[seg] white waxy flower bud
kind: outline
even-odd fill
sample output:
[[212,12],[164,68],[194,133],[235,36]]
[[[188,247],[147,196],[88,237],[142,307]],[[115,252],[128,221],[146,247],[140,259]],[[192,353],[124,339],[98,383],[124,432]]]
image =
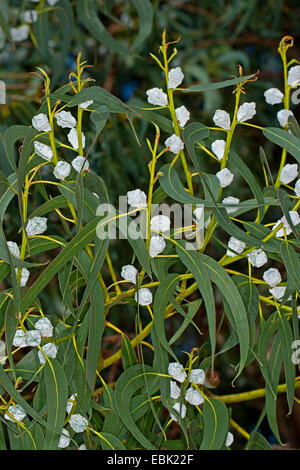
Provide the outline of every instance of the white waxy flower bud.
[[14,419],[8,415],[10,414],[6,413],[4,415],[4,419],[14,422],[16,421],[21,422],[27,415],[23,408],[20,405],[16,404],[15,406],[11,405],[10,407],[9,405],[8,412],[16,419]]
[[[282,222],[283,226],[283,227],[276,231],[276,237],[279,238],[284,237],[284,234],[289,235],[292,233],[292,229],[287,220],[285,216],[284,216],[280,219],[279,219],[273,227],[274,231]],[[299,215],[297,211],[289,211],[289,215],[291,219],[293,225],[296,226],[300,223],[300,219]]]
[[297,197],[300,197],[300,179],[298,179],[295,185],[295,186],[294,190]]
[[217,178],[219,179],[220,185],[223,189],[224,188],[230,185],[232,182],[234,178],[234,176],[228,168],[225,168],[216,173]]
[[47,229],[47,218],[41,217],[33,217],[33,218],[29,220],[27,224],[26,229],[27,236],[31,236],[38,235],[44,233]]
[[23,16],[23,21],[27,23],[33,23],[37,22],[38,18],[38,15],[37,11],[33,10],[28,10],[24,12],[22,16]]
[[79,105],[79,108],[83,109],[87,109],[88,107],[94,103],[94,100],[89,100],[85,102],[84,102]]
[[226,439],[226,447],[230,447],[233,443],[234,441],[234,437],[232,433],[230,432],[228,432]]
[[77,123],[76,119],[75,119],[69,111],[61,111],[57,113],[53,116],[56,118],[57,125],[63,128],[71,128],[71,129],[75,127]]
[[181,383],[183,383],[187,376],[186,372],[185,372],[183,367],[181,364],[177,362],[172,362],[174,363],[169,363],[168,368],[168,374],[176,380]]
[[52,337],[53,335],[53,326],[49,319],[45,317],[40,319],[35,323],[35,329],[41,332],[42,337]]
[[147,207],[147,197],[145,193],[139,189],[135,189],[137,190],[128,191],[127,194],[127,199],[129,206],[135,207],[138,208]]
[[[79,146],[79,142],[77,130],[76,128],[72,128],[68,134],[68,139],[72,147],[76,150],[78,150]],[[85,136],[82,131],[81,136],[82,134],[82,148],[85,148],[85,143],[86,141]]]
[[153,299],[151,291],[147,288],[141,288],[136,292],[134,297],[136,302],[140,304],[138,305],[146,306],[151,304]]
[[161,214],[160,214],[151,218],[150,223],[150,230],[153,231],[162,232],[166,232],[170,230],[170,228],[171,222],[169,217]]
[[297,178],[298,174],[298,164],[288,164],[284,165],[281,171],[279,181],[284,184],[288,184],[296,178]]
[[40,345],[41,341],[41,333],[37,330],[29,330],[31,331],[27,331],[25,337],[25,341],[27,346],[34,347]]
[[81,444],[78,448],[78,450],[87,450],[87,448],[85,444]]
[[51,160],[53,156],[53,152],[50,146],[49,146],[37,141],[35,141],[34,144],[34,149],[36,154],[40,157],[47,161],[51,161]]
[[266,254],[263,250],[259,249],[256,249],[251,252],[252,253],[247,254],[248,259],[251,265],[258,268],[262,266],[267,263],[268,259]]
[[179,153],[184,148],[184,144],[182,140],[176,134],[172,134],[169,138],[166,139],[165,143],[166,147],[169,147],[169,151],[170,151],[175,154]]
[[10,241],[8,241],[7,244],[9,250],[12,255],[17,258],[20,258],[20,251],[18,246],[17,243]]
[[168,98],[166,93],[164,93],[162,89],[156,87],[146,91],[147,97],[148,102],[153,105],[156,106],[167,106],[168,104]]
[[136,284],[138,276],[138,270],[132,265],[126,265],[122,267],[121,273],[121,277],[127,281],[131,282],[134,284]]
[[164,251],[164,250],[166,246],[165,240],[160,236],[152,236],[150,240],[149,249],[149,251],[150,257],[154,258],[155,257]]
[[19,329],[17,329],[15,333],[12,345],[17,348],[22,348],[27,347],[27,345],[25,341],[25,333],[23,330]]
[[[178,402],[179,403],[175,403],[175,404],[172,408],[179,413],[182,419],[184,419],[185,418],[187,409],[185,405]],[[176,422],[177,422],[177,418],[174,414],[170,413],[171,418]]]
[[88,421],[86,418],[79,414],[73,414],[70,419],[69,422],[69,423],[71,427],[75,433],[79,433],[83,432],[87,429],[88,425]]
[[268,270],[263,273],[263,278],[266,283],[271,287],[274,287],[281,282],[282,279],[279,270],[276,268],[269,268]]
[[198,406],[204,403],[204,399],[200,392],[197,390],[192,388],[188,388],[186,391],[185,400],[192,405],[197,406]]
[[185,106],[181,106],[175,109],[176,118],[178,122],[181,127],[184,127],[189,120],[190,118],[190,113]]
[[264,92],[265,99],[267,103],[271,105],[278,104],[282,102],[284,96],[282,92],[279,89],[275,88],[270,88]]
[[222,202],[222,203],[226,205],[226,210],[228,214],[233,213],[238,209],[239,199],[231,196],[227,196],[229,197],[224,198]]
[[[50,358],[55,359],[57,355],[57,348],[55,344],[53,343],[46,343],[42,348],[42,351],[41,351],[39,349],[38,354],[38,356],[41,364],[43,364],[46,362],[46,358],[43,356],[45,355]],[[43,354],[42,352],[43,351],[45,353]]]
[[80,156],[77,156],[71,163],[74,169],[79,173],[83,171],[87,171],[89,168],[89,164],[88,160],[84,157]]
[[[270,289],[269,290],[269,291],[276,300],[280,300],[284,297],[286,289],[286,286],[277,286]],[[286,300],[291,300],[291,297],[288,299]]]
[[32,122],[32,126],[37,130],[41,132],[50,132],[51,130],[51,126],[49,122],[48,118],[46,114],[41,113],[33,117]]
[[182,71],[181,67],[177,67],[170,69],[170,70],[168,74],[168,88],[170,89],[174,89],[178,87],[182,82],[184,78],[184,75]]
[[[20,283],[20,287],[25,287],[29,278],[30,274],[29,270],[26,268],[22,268],[21,275]],[[18,274],[18,268],[15,268],[16,274],[17,276]]]
[[222,160],[223,158],[226,145],[226,141],[221,139],[217,139],[219,140],[216,140],[212,143],[211,148],[214,154],[217,156],[218,160]]
[[59,448],[65,448],[69,446],[70,442],[70,435],[68,431],[64,427],[62,430],[62,433],[59,440],[58,447]]
[[295,65],[289,69],[288,74],[287,84],[290,86],[299,86],[300,84],[300,65]]
[[240,122],[244,122],[248,120],[253,118],[256,113],[256,103],[254,102],[249,102],[251,103],[244,102],[239,108],[237,114],[237,121]]
[[72,409],[74,405],[75,406],[76,403],[77,393],[71,395],[67,402],[66,409],[66,413],[69,414],[70,414],[70,413]]
[[204,384],[205,380],[205,373],[203,369],[192,369],[190,374],[190,378],[189,379],[190,383],[199,384]]
[[230,115],[225,111],[223,110],[217,109],[213,117],[213,120],[216,126],[220,127],[227,130],[230,130],[231,123],[230,119]]
[[245,244],[244,242],[239,240],[232,236],[233,237],[230,237],[228,244],[228,248],[226,252],[227,256],[233,257],[238,255],[236,254],[241,254],[244,250],[246,246],[246,242]]
[[289,117],[294,115],[293,112],[287,109],[281,109],[277,114],[277,118],[281,126],[283,127],[287,126]]
[[13,41],[15,42],[19,42],[23,41],[27,39],[29,35],[29,29],[28,25],[24,24],[16,28],[11,28],[10,31],[11,36]]
[[173,399],[178,399],[180,397],[181,391],[180,387],[174,381],[170,381],[170,397]]
[[54,168],[53,173],[56,179],[63,180],[69,176],[71,171],[71,165],[68,163],[64,161],[59,161]]

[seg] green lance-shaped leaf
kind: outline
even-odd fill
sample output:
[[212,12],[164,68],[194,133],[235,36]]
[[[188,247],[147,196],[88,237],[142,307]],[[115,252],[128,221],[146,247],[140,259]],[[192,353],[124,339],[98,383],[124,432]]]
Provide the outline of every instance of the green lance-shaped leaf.
[[205,305],[209,328],[209,334],[212,353],[214,354],[216,342],[215,336],[216,332],[216,325],[214,296],[212,287],[210,281],[210,275],[200,255],[195,250],[186,250],[184,242],[180,241],[176,243],[176,250],[182,262],[193,275],[200,291]]
[[44,450],[53,450],[57,448],[66,414],[66,408],[68,393],[68,385],[64,370],[60,364],[55,359],[48,359],[44,369],[44,378],[46,387],[47,399],[47,424],[56,430],[56,433],[49,430],[46,431],[44,445]]
[[287,152],[294,156],[300,165],[300,139],[288,132],[278,128],[271,127],[269,128],[264,128],[263,133],[267,139],[274,143],[282,148],[287,150]]
[[[175,168],[170,164],[166,164],[160,169],[159,174],[159,181],[162,188],[166,194],[176,201],[185,204],[205,204],[205,200],[196,197],[185,191],[179,176]],[[215,207],[212,203],[210,207]]]
[[186,147],[191,159],[192,160],[197,171],[201,173],[201,170],[196,153],[195,148],[196,143],[198,143],[209,136],[209,129],[201,123],[189,123],[185,128],[183,132],[183,136]]
[[216,399],[207,399],[204,404],[203,409],[203,420],[204,432],[200,450],[219,450],[223,448],[226,438],[228,432],[229,424],[229,418],[228,411],[226,405],[222,402]]
[[119,438],[112,434],[110,433],[102,432],[98,434],[101,440],[101,446],[103,450],[127,450],[123,443],[121,442]]
[[135,352],[133,347],[130,341],[126,335],[123,335],[122,338],[121,350],[122,352],[122,362],[124,370],[125,370],[134,365],[137,364],[137,360]]
[[209,91],[220,89],[231,86],[234,86],[247,80],[251,79],[256,75],[254,74],[251,75],[243,76],[233,79],[226,80],[221,82],[211,83],[210,83],[203,85],[202,84],[194,85],[188,88],[180,90],[181,91],[185,93],[193,93]]
[[139,29],[138,34],[133,43],[130,49],[134,52],[138,51],[143,45],[145,41],[151,33],[153,24],[154,10],[152,5],[149,0],[130,0],[137,11],[139,19]]
[[284,365],[285,377],[287,385],[286,396],[287,394],[287,400],[289,407],[289,415],[292,411],[294,401],[295,383],[295,366],[291,359],[291,353],[292,349],[291,346],[293,342],[293,334],[291,326],[285,315],[279,314],[279,338],[281,349],[281,353]]
[[282,365],[281,345],[280,344],[278,335],[276,335],[273,341],[269,358],[269,361],[266,367],[268,368],[272,389],[268,383],[266,384],[265,409],[266,407],[267,418],[269,425],[276,438],[281,445],[283,445],[280,436],[278,428],[276,412],[277,398],[277,393],[274,394],[274,389],[276,392],[279,382]]
[[247,444],[246,445],[245,450],[272,450],[272,448],[268,442],[261,433],[253,431],[250,436],[250,438]]
[[280,249],[281,256],[286,268],[288,274],[299,294],[300,292],[300,263],[299,256],[292,247],[289,243],[283,242]]

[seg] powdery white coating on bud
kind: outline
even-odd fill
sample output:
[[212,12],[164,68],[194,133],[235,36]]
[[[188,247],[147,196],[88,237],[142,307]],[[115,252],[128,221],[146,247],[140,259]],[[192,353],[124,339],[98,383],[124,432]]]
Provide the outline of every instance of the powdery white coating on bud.
[[168,104],[168,98],[166,93],[164,93],[162,89],[156,87],[146,91],[147,97],[148,102],[153,105],[156,106],[167,106]]
[[122,267],[121,272],[121,276],[124,280],[134,283],[135,285],[138,277],[138,270],[132,265],[126,265]]
[[151,304],[153,299],[151,291],[147,288],[141,288],[136,292],[134,297],[136,302],[140,304],[138,305],[145,306],[149,305]]
[[237,114],[237,121],[240,122],[244,122],[248,120],[253,118],[256,113],[256,103],[254,102],[249,102],[251,103],[245,102],[239,108]]
[[41,217],[33,217],[33,218],[29,220],[27,224],[26,229],[27,236],[31,236],[38,235],[44,233],[47,229],[47,218]]
[[296,178],[297,178],[298,174],[298,164],[288,164],[284,165],[281,171],[280,178],[279,177],[280,182],[284,184],[288,184]]
[[81,444],[78,448],[78,450],[87,450],[86,445],[85,444]]
[[[292,233],[292,229],[289,224],[285,216],[284,216],[280,219],[279,219],[273,227],[273,230],[277,228],[281,223],[283,223],[283,227],[276,232],[276,237],[279,238],[284,237],[284,232],[287,236]],[[289,211],[289,215],[294,226],[296,226],[300,223],[300,219],[299,215],[297,211]]]
[[173,399],[178,399],[180,397],[181,391],[180,387],[174,381],[170,381],[170,397]]
[[69,111],[60,111],[54,115],[55,119],[56,119],[57,125],[63,128],[73,128],[76,126],[77,122],[76,120]]
[[51,130],[51,126],[49,122],[48,118],[46,114],[41,113],[33,117],[32,122],[33,127],[37,130],[43,132],[50,132]]
[[[76,150],[78,150],[79,146],[79,142],[77,130],[76,128],[72,128],[68,134],[68,139],[72,147]],[[82,131],[82,148],[86,147],[85,146],[85,142],[86,142],[85,136]]]
[[65,448],[69,446],[70,442],[70,435],[68,431],[64,427],[62,430],[62,433],[59,440],[58,447],[59,448]]
[[182,82],[184,78],[184,75],[182,71],[181,67],[177,67],[170,69],[170,70],[168,74],[168,88],[170,89],[174,89],[178,87]]
[[50,358],[55,359],[57,355],[57,348],[55,344],[53,343],[46,343],[42,348],[44,355],[39,349],[38,354],[38,356],[41,364],[44,364],[46,361],[46,357],[45,359],[44,354]]
[[264,92],[264,96],[267,103],[271,105],[277,104],[281,103],[284,96],[282,92],[279,89],[275,88],[270,88]]
[[190,383],[199,384],[204,384],[205,378],[205,373],[203,369],[192,369],[190,374],[190,378],[189,379]]
[[234,176],[228,168],[225,168],[216,173],[217,178],[219,179],[220,185],[223,189],[224,188],[230,185],[232,182],[234,178]]
[[51,160],[53,156],[53,152],[50,146],[49,146],[37,141],[35,141],[34,144],[34,149],[36,154],[40,157],[47,161],[51,161]]
[[300,84],[300,65],[295,65],[289,69],[288,74],[287,84],[290,86],[296,86]]
[[216,126],[220,127],[227,130],[230,130],[231,123],[230,119],[230,115],[225,111],[223,110],[217,109],[213,117],[213,120]]
[[37,330],[31,330],[26,332],[25,339],[26,345],[29,346],[34,347],[40,345],[41,341],[41,333]]
[[35,329],[41,332],[42,337],[52,337],[53,335],[53,326],[49,319],[45,317],[38,320],[35,324]]
[[8,241],[7,244],[9,250],[12,255],[17,258],[20,258],[20,251],[18,246],[17,243],[10,241]]
[[169,147],[169,151],[170,151],[175,154],[179,153],[184,148],[184,144],[182,140],[176,134],[172,134],[169,138],[166,139],[165,143],[166,147]]
[[78,173],[82,171],[87,171],[89,168],[89,164],[88,160],[84,157],[80,156],[77,156],[71,163],[73,167]]
[[[286,286],[277,286],[272,288],[268,290],[276,300],[280,300],[284,297],[286,289]],[[289,300],[292,298],[290,297],[288,300]]]
[[88,107],[94,103],[94,100],[89,100],[85,102],[82,102],[79,106],[79,108],[83,109],[87,109]]
[[9,405],[8,412],[16,419],[11,418],[7,413],[4,414],[4,418],[9,421],[15,422],[16,421],[20,422],[28,415],[20,405],[16,404],[15,406],[11,405],[10,407]]
[[228,244],[228,248],[226,252],[227,256],[233,257],[238,255],[236,254],[241,254],[244,250],[246,246],[246,242],[245,244],[244,242],[239,240],[232,236],[233,237],[230,237]]
[[181,127],[184,127],[189,120],[190,118],[190,113],[185,106],[181,106],[175,109],[176,118],[178,122]]
[[25,11],[22,16],[23,16],[23,21],[27,23],[35,23],[38,19],[38,13],[34,10],[27,10],[29,11]]
[[150,240],[149,249],[149,251],[150,257],[154,258],[155,257],[159,254],[162,253],[166,246],[165,240],[160,236],[152,236]]
[[19,329],[17,329],[15,333],[12,345],[17,348],[22,348],[27,347],[27,345],[25,341],[25,333],[23,330]]
[[176,380],[181,383],[183,383],[187,376],[186,372],[185,372],[183,367],[181,364],[177,362],[172,362],[174,363],[169,363],[168,368],[168,374]]
[[300,197],[300,179],[298,179],[295,185],[295,186],[294,190],[297,197]]
[[266,283],[271,287],[274,287],[281,282],[282,279],[279,270],[276,268],[269,268],[268,270],[263,273],[263,278]]
[[226,439],[226,447],[230,447],[233,443],[234,441],[234,437],[232,433],[230,432],[228,432]]
[[226,141],[221,139],[217,139],[219,140],[216,140],[212,143],[211,148],[214,154],[217,156],[218,160],[222,160],[223,158],[226,145]]
[[256,249],[251,252],[252,253],[247,254],[248,259],[251,265],[258,268],[262,266],[267,263],[268,259],[266,254],[263,250],[259,249]]
[[224,204],[228,206],[229,205],[233,207],[226,207],[226,210],[228,214],[235,212],[238,209],[239,199],[231,196],[227,196],[229,197],[224,198],[222,202]]
[[147,207],[147,197],[145,193],[139,189],[135,189],[137,190],[128,191],[127,194],[127,200],[129,205],[133,207],[139,208],[143,207]]
[[71,411],[76,402],[77,393],[71,395],[67,402],[66,408],[66,412],[68,415]]
[[[181,418],[184,419],[186,414],[187,409],[185,405],[178,402],[179,403],[175,403],[175,404],[172,408],[179,413],[180,413]],[[177,421],[177,417],[171,413],[170,412],[170,416],[176,423]]]
[[54,168],[53,173],[56,178],[60,180],[63,180],[69,176],[71,171],[71,165],[68,163],[64,161],[59,161]]
[[[26,268],[22,268],[21,275],[20,283],[20,287],[25,287],[29,278],[30,274],[29,270]],[[16,274],[17,276],[18,274],[18,268],[15,268]]]
[[277,114],[277,118],[281,126],[284,127],[288,124],[288,120],[290,116],[293,116],[293,112],[287,109],[281,109]]
[[204,399],[200,392],[197,390],[192,388],[188,388],[186,391],[185,400],[192,405],[197,406],[198,406],[204,403]]
[[161,214],[160,214],[151,218],[150,223],[150,231],[166,232],[170,230],[170,228],[171,222],[169,217]]
[[24,24],[26,25],[22,25],[16,28],[11,28],[10,31],[11,36],[13,41],[15,42],[19,42],[23,41],[27,39],[29,34],[29,29],[28,25]]
[[83,432],[87,429],[88,425],[88,421],[86,418],[79,414],[73,414],[70,419],[69,422],[70,425],[74,432],[79,433]]

